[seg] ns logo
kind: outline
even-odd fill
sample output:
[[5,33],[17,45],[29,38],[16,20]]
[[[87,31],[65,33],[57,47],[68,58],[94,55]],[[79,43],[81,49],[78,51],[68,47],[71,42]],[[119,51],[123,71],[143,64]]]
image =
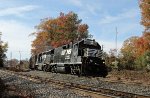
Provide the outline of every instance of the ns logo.
[[65,49],[67,50],[63,50],[61,53],[61,55],[70,55],[72,51],[72,49]]

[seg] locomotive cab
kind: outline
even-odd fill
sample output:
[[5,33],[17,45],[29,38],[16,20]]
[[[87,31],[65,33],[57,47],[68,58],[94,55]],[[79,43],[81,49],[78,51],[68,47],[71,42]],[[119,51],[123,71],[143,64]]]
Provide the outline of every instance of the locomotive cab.
[[102,51],[101,47],[95,40],[89,39],[85,39],[81,41],[78,44],[78,57],[81,58],[82,66],[81,64],[82,70],[82,72],[85,74],[98,75],[102,75],[104,77],[108,74],[107,72],[107,68],[105,64],[105,60],[102,59]]

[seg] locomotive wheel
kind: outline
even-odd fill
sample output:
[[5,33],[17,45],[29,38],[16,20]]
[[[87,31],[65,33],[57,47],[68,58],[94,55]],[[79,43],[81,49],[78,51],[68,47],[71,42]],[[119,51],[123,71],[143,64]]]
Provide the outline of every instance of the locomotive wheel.
[[43,70],[44,66],[42,66],[42,71],[45,71]]
[[74,72],[72,66],[71,69],[71,75],[74,75]]
[[77,71],[77,75],[80,77],[82,74],[81,70],[80,69]]
[[78,64],[76,71],[76,74],[80,77],[82,75],[81,68]]
[[49,72],[50,70],[50,66],[48,65],[46,65],[46,72]]
[[75,73],[74,66],[71,66],[70,70],[71,68],[71,74],[74,75]]
[[48,69],[48,66],[46,64],[45,66],[45,70],[47,73]]
[[38,70],[38,65],[35,65],[35,70]]
[[51,72],[54,73],[55,72],[54,69],[54,65],[51,69]]
[[46,71],[46,65],[43,66],[43,71]]
[[57,72],[57,66],[54,66],[54,70],[56,74]]
[[52,73],[57,73],[57,67],[55,66],[53,66],[51,70]]

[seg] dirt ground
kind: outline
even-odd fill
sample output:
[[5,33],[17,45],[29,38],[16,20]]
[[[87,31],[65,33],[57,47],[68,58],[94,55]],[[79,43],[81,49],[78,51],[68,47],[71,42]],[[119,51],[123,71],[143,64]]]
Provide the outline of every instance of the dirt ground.
[[141,85],[139,84],[143,85],[150,86],[150,72],[142,71],[138,71],[124,70],[119,71],[115,70],[112,70],[108,75],[105,80],[108,81],[120,82],[124,83],[133,84],[135,83]]

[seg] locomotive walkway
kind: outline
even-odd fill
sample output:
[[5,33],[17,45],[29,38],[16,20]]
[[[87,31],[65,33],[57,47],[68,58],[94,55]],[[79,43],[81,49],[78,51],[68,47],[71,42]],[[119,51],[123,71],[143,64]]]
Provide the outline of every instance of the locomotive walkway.
[[[99,84],[96,84],[97,81],[96,80],[94,85],[92,82],[93,81],[88,81],[89,78],[82,77],[80,78],[77,77],[72,75],[48,73],[44,72],[36,71],[26,72],[22,72],[18,73],[10,71],[5,70],[0,70],[0,77],[1,77],[3,81],[5,81],[7,85],[12,84],[18,88],[22,87],[23,84],[23,88],[20,88],[26,90],[31,91],[30,93],[28,91],[28,94],[26,91],[26,95],[31,96],[31,94],[30,94],[32,92],[33,95],[33,91],[36,98],[37,97],[43,95],[44,97],[42,98],[49,98],[45,96],[48,95],[52,95],[50,98],[54,96],[56,97],[67,98],[79,98],[77,97],[84,98],[111,98],[115,97],[128,98],[149,98],[150,96],[150,87],[136,87],[129,85],[131,87],[121,88],[123,87],[123,83],[122,85],[120,84],[102,83],[103,82],[99,80]],[[59,78],[62,77],[67,78],[70,80],[61,79]],[[74,78],[78,78],[78,80],[70,82],[70,81],[76,79]],[[119,89],[119,88],[126,89],[127,89],[126,92],[123,90]],[[53,91],[55,94],[49,94]],[[38,87],[34,87],[35,84]],[[115,88],[117,85],[118,87],[117,89]],[[43,93],[42,93],[41,89],[42,90],[44,91]],[[54,92],[59,92],[58,94]],[[23,81],[23,83],[21,82],[18,81]],[[66,93],[68,94],[66,97]],[[136,90],[134,89],[139,88]],[[87,83],[90,82],[92,83]],[[38,88],[37,90],[35,89]],[[27,86],[28,84],[28,88]],[[45,89],[46,89],[45,91],[44,90]],[[65,96],[64,94],[65,92]]]

